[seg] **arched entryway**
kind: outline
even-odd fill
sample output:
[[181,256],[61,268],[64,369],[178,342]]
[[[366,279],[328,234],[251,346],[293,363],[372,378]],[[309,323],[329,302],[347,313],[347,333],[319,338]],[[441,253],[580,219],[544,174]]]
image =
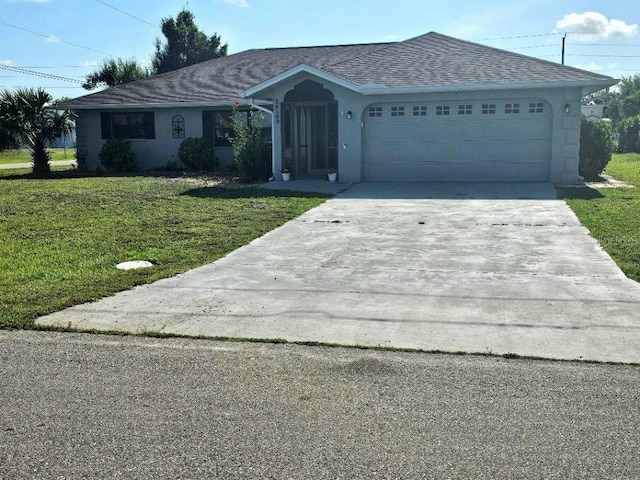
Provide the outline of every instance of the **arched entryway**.
[[325,176],[328,170],[338,170],[338,127],[337,104],[331,91],[323,87],[320,83],[310,80],[305,80],[286,93],[282,105],[282,129],[283,149],[282,168],[290,171],[295,178],[321,178]]

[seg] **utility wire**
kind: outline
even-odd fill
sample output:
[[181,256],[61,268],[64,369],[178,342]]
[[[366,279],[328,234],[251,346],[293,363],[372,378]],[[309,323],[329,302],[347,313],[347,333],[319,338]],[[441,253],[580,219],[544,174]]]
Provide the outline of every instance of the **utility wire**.
[[160,29],[160,27],[132,14],[113,6],[102,0],[95,0],[99,3],[118,12],[137,20],[150,26],[155,28]]
[[640,58],[640,55],[616,55],[596,54],[567,54],[567,56],[591,57],[597,57],[616,58]]
[[19,68],[32,69],[43,69],[66,68],[85,68],[90,69],[99,67],[99,65],[56,65],[44,66],[22,65],[11,65]]
[[[38,86],[38,88],[51,89],[81,89],[84,87],[80,86]],[[32,86],[28,85],[13,85],[9,87],[15,89],[22,88],[29,88]]]
[[8,65],[0,64],[0,69],[8,70],[12,72],[21,73],[54,80],[64,81],[66,82],[83,84],[84,82],[80,80],[41,72],[38,72]]
[[553,36],[562,35],[565,33],[545,33],[547,34],[543,34],[525,35],[519,36],[497,37],[492,37],[475,40],[478,41],[496,40],[509,39],[530,38],[536,37]]
[[54,36],[44,34],[22,27],[11,24],[0,20],[0,24],[19,30],[30,33],[34,35],[39,36],[48,40],[52,40],[79,48],[114,57],[114,55],[110,53],[88,47],[71,42],[66,41]]

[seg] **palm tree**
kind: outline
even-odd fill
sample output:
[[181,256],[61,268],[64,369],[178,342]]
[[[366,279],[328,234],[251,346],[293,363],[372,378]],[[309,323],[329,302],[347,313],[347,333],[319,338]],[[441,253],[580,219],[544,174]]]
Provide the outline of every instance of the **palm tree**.
[[74,128],[73,120],[74,116],[72,112],[67,110],[61,111],[50,108],[53,101],[52,96],[43,89],[23,88],[12,92],[5,89],[0,96],[0,120],[7,125],[19,142],[27,147],[31,152],[33,172],[37,174],[46,174],[50,172],[50,156],[46,148],[47,144],[61,137],[66,138],[71,135]]

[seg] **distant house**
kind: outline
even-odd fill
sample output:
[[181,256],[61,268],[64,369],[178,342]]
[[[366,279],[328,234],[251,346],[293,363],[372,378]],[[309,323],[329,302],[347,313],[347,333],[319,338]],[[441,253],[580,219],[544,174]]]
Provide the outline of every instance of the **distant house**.
[[585,116],[587,120],[594,122],[603,119],[604,115],[604,105],[598,105],[595,104],[591,105],[581,105],[581,113]]
[[337,169],[340,181],[577,181],[581,97],[618,83],[610,77],[430,32],[405,42],[250,50],[151,77],[72,100],[63,106],[77,110],[77,147],[85,153],[89,167],[98,166],[98,154],[104,140],[114,137],[130,138],[141,168],[161,167],[174,159],[180,143],[185,136],[203,136],[212,139],[223,165],[232,163],[229,141],[231,106],[238,101],[245,110],[252,104],[268,113],[265,127],[271,129],[274,174],[288,168],[295,178],[322,178],[328,169]]
[[64,138],[59,136],[54,142],[49,142],[48,146],[51,148],[74,148],[76,145],[76,133],[74,128],[74,130],[69,137]]

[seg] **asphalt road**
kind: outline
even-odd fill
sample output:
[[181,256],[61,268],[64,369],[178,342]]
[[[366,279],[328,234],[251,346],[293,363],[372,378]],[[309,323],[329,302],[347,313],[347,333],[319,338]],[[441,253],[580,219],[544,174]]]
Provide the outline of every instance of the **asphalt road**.
[[429,354],[384,352],[337,348],[73,334],[4,331],[0,333],[0,478],[285,478],[290,479],[547,478],[640,478],[640,367]]
[[[32,168],[32,163],[17,163],[13,164],[0,164],[0,169],[19,169]],[[51,161],[49,162],[51,166],[63,166],[72,165],[76,164],[76,160],[63,160],[59,161]]]

